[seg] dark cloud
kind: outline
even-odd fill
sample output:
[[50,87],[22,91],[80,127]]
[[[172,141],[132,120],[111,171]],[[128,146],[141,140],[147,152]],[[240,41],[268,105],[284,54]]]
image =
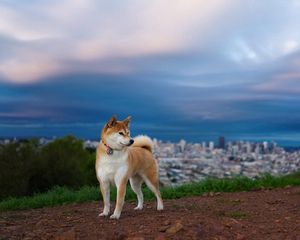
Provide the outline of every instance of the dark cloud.
[[[258,134],[290,132],[297,129],[296,119],[300,120],[300,115],[297,109],[300,102],[298,98],[288,100],[276,95],[257,96],[255,92],[250,92],[246,84],[234,84],[226,86],[199,87],[184,86],[175,84],[171,81],[159,81],[165,77],[155,74],[146,74],[141,73],[137,75],[102,75],[92,74],[66,75],[31,85],[17,86],[2,84],[1,89],[9,98],[1,101],[1,132],[5,135],[31,135],[35,134],[42,135],[62,135],[70,133],[83,137],[97,138],[102,125],[111,115],[116,114],[122,119],[129,115],[133,115],[133,134],[144,133],[160,138],[176,140],[182,138],[193,140],[215,138],[219,135],[233,136],[245,134]],[[12,98],[14,91],[17,98]]]

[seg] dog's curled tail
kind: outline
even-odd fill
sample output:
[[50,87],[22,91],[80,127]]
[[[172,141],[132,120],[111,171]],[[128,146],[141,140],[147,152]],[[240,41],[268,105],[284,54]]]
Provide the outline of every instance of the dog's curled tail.
[[153,143],[151,139],[147,136],[143,135],[140,135],[134,138],[134,142],[132,146],[135,147],[139,147],[144,148],[151,152],[153,151]]

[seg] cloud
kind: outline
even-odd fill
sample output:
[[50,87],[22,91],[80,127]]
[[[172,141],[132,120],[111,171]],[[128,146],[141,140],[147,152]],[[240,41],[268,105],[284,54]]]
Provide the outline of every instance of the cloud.
[[[187,2],[182,0],[174,1],[127,1],[123,3],[112,2],[112,3],[78,0],[74,1],[66,0],[62,1],[54,1],[34,2],[26,5],[18,2],[14,4],[4,3],[0,6],[0,13],[4,19],[0,24],[0,34],[12,40],[10,56],[1,57],[0,61],[3,66],[0,70],[1,77],[17,83],[23,83],[42,79],[50,75],[76,71],[75,67],[69,62],[90,62],[96,60],[100,63],[95,69],[100,66],[98,72],[102,72],[101,67],[101,61],[106,61],[110,59],[129,58],[136,58],[147,55],[157,55],[180,52],[190,48],[191,44],[195,41],[195,35],[202,37],[196,39],[198,46],[209,40],[210,33],[214,32],[212,28],[229,9],[234,4],[235,0],[220,1],[214,0],[207,2],[194,0]],[[110,72],[120,72],[120,69],[133,69],[135,66],[123,67],[110,61]]]
[[[240,124],[248,132],[254,124],[259,131],[266,128],[259,123],[269,122],[275,129],[281,116],[287,116],[283,128],[288,129],[289,124],[300,118],[297,108],[300,102],[299,94],[300,60],[299,54],[300,38],[299,22],[300,10],[297,1],[252,1],[220,0],[202,1],[164,0],[142,1],[135,0],[115,1],[69,0],[51,0],[26,2],[18,0],[0,2],[0,13],[3,18],[0,23],[0,124],[16,124],[28,126],[26,134],[31,134],[30,129],[39,128],[40,133],[52,135],[51,128],[57,133],[62,129],[81,128],[84,135],[84,127],[93,128],[92,135],[99,127],[92,124],[105,120],[115,113],[125,118],[129,114],[133,115],[140,130],[152,130],[161,135],[165,126],[169,126],[169,133],[174,135],[177,130],[189,128],[189,133],[196,135],[201,130],[226,130],[227,126],[232,131],[238,131]],[[3,125],[1,131],[10,132]],[[193,132],[192,125],[198,130]]]
[[[174,1],[166,0],[143,1],[129,0],[120,2],[116,1],[111,2],[87,0],[48,1],[35,1],[25,4],[20,1],[5,1],[0,4],[0,13],[3,19],[0,23],[0,42],[5,41],[5,55],[0,56],[0,79],[17,83],[28,83],[45,79],[57,75],[78,72],[113,73],[119,74],[131,72],[138,72],[144,67],[151,71],[161,67],[161,58],[166,55],[187,54],[192,53],[202,60],[202,66],[197,62],[186,64],[175,71],[185,68],[186,72],[190,73],[200,68],[217,70],[227,65],[231,61],[239,67],[249,67],[266,63],[296,51],[299,47],[300,35],[297,25],[299,21],[299,8],[296,0],[292,5],[280,2],[252,2],[242,3],[236,0],[187,1],[179,0]],[[142,67],[139,61],[152,56],[157,56],[153,65],[147,63]],[[204,65],[205,54],[209,54],[212,60]],[[171,69],[169,62],[163,61]]]
[[258,92],[273,93],[278,93],[281,97],[284,93],[288,94],[292,94],[296,95],[300,93],[300,73],[299,69],[300,55],[300,50],[283,58],[273,67],[277,69],[270,73],[268,77],[253,86],[253,90]]
[[254,90],[262,92],[286,93],[295,94],[299,94],[300,92],[300,82],[299,84],[300,78],[300,71],[296,71],[298,72],[291,72],[280,74],[274,77],[270,80],[259,84],[254,86]]
[[4,62],[0,67],[0,71],[5,78],[10,79],[18,83],[30,83],[37,80],[41,79],[50,74],[58,72],[61,68],[58,63],[53,60],[45,58],[41,56],[32,57],[34,56],[26,55],[28,56],[23,56],[18,59],[14,59]]
[[19,41],[30,41],[39,40],[51,37],[53,35],[47,31],[50,29],[44,29],[40,26],[39,26],[33,21],[28,21],[28,19],[33,20],[31,15],[27,11],[27,13],[21,10],[17,10],[13,8],[6,5],[0,5],[0,13],[2,17],[0,24],[0,33],[6,36]]

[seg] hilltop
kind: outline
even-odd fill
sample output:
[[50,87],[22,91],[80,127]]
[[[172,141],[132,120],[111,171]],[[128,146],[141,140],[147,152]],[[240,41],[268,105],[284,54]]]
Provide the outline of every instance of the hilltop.
[[17,211],[0,212],[0,233],[1,239],[31,239],[35,238],[44,239],[52,238],[57,239],[154,239],[248,239],[297,239],[300,235],[300,187],[288,187],[282,188],[257,190],[246,192],[224,193],[209,193],[202,196],[177,199],[165,201],[165,209],[162,213],[155,211],[155,202],[146,202],[145,208],[138,212],[133,210],[135,203],[126,203],[123,213],[119,221],[101,218],[97,217],[103,202],[94,201],[86,203],[64,205],[56,207]]

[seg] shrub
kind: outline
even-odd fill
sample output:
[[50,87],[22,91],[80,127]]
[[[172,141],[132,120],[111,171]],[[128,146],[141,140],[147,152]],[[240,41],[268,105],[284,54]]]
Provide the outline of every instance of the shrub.
[[55,186],[64,186],[72,188],[77,188],[84,185],[96,184],[96,179],[94,167],[95,159],[95,153],[85,150],[82,141],[70,136],[56,140],[42,147],[38,145],[38,141],[34,140],[23,142],[16,142],[5,145],[0,145],[0,198],[28,195],[38,192],[43,192],[48,190]]
[[29,186],[28,187],[30,177],[32,172],[33,160],[37,158],[38,154],[37,149],[37,141],[31,141],[24,143],[18,142],[0,146],[0,199],[9,196],[19,196],[27,194]]

